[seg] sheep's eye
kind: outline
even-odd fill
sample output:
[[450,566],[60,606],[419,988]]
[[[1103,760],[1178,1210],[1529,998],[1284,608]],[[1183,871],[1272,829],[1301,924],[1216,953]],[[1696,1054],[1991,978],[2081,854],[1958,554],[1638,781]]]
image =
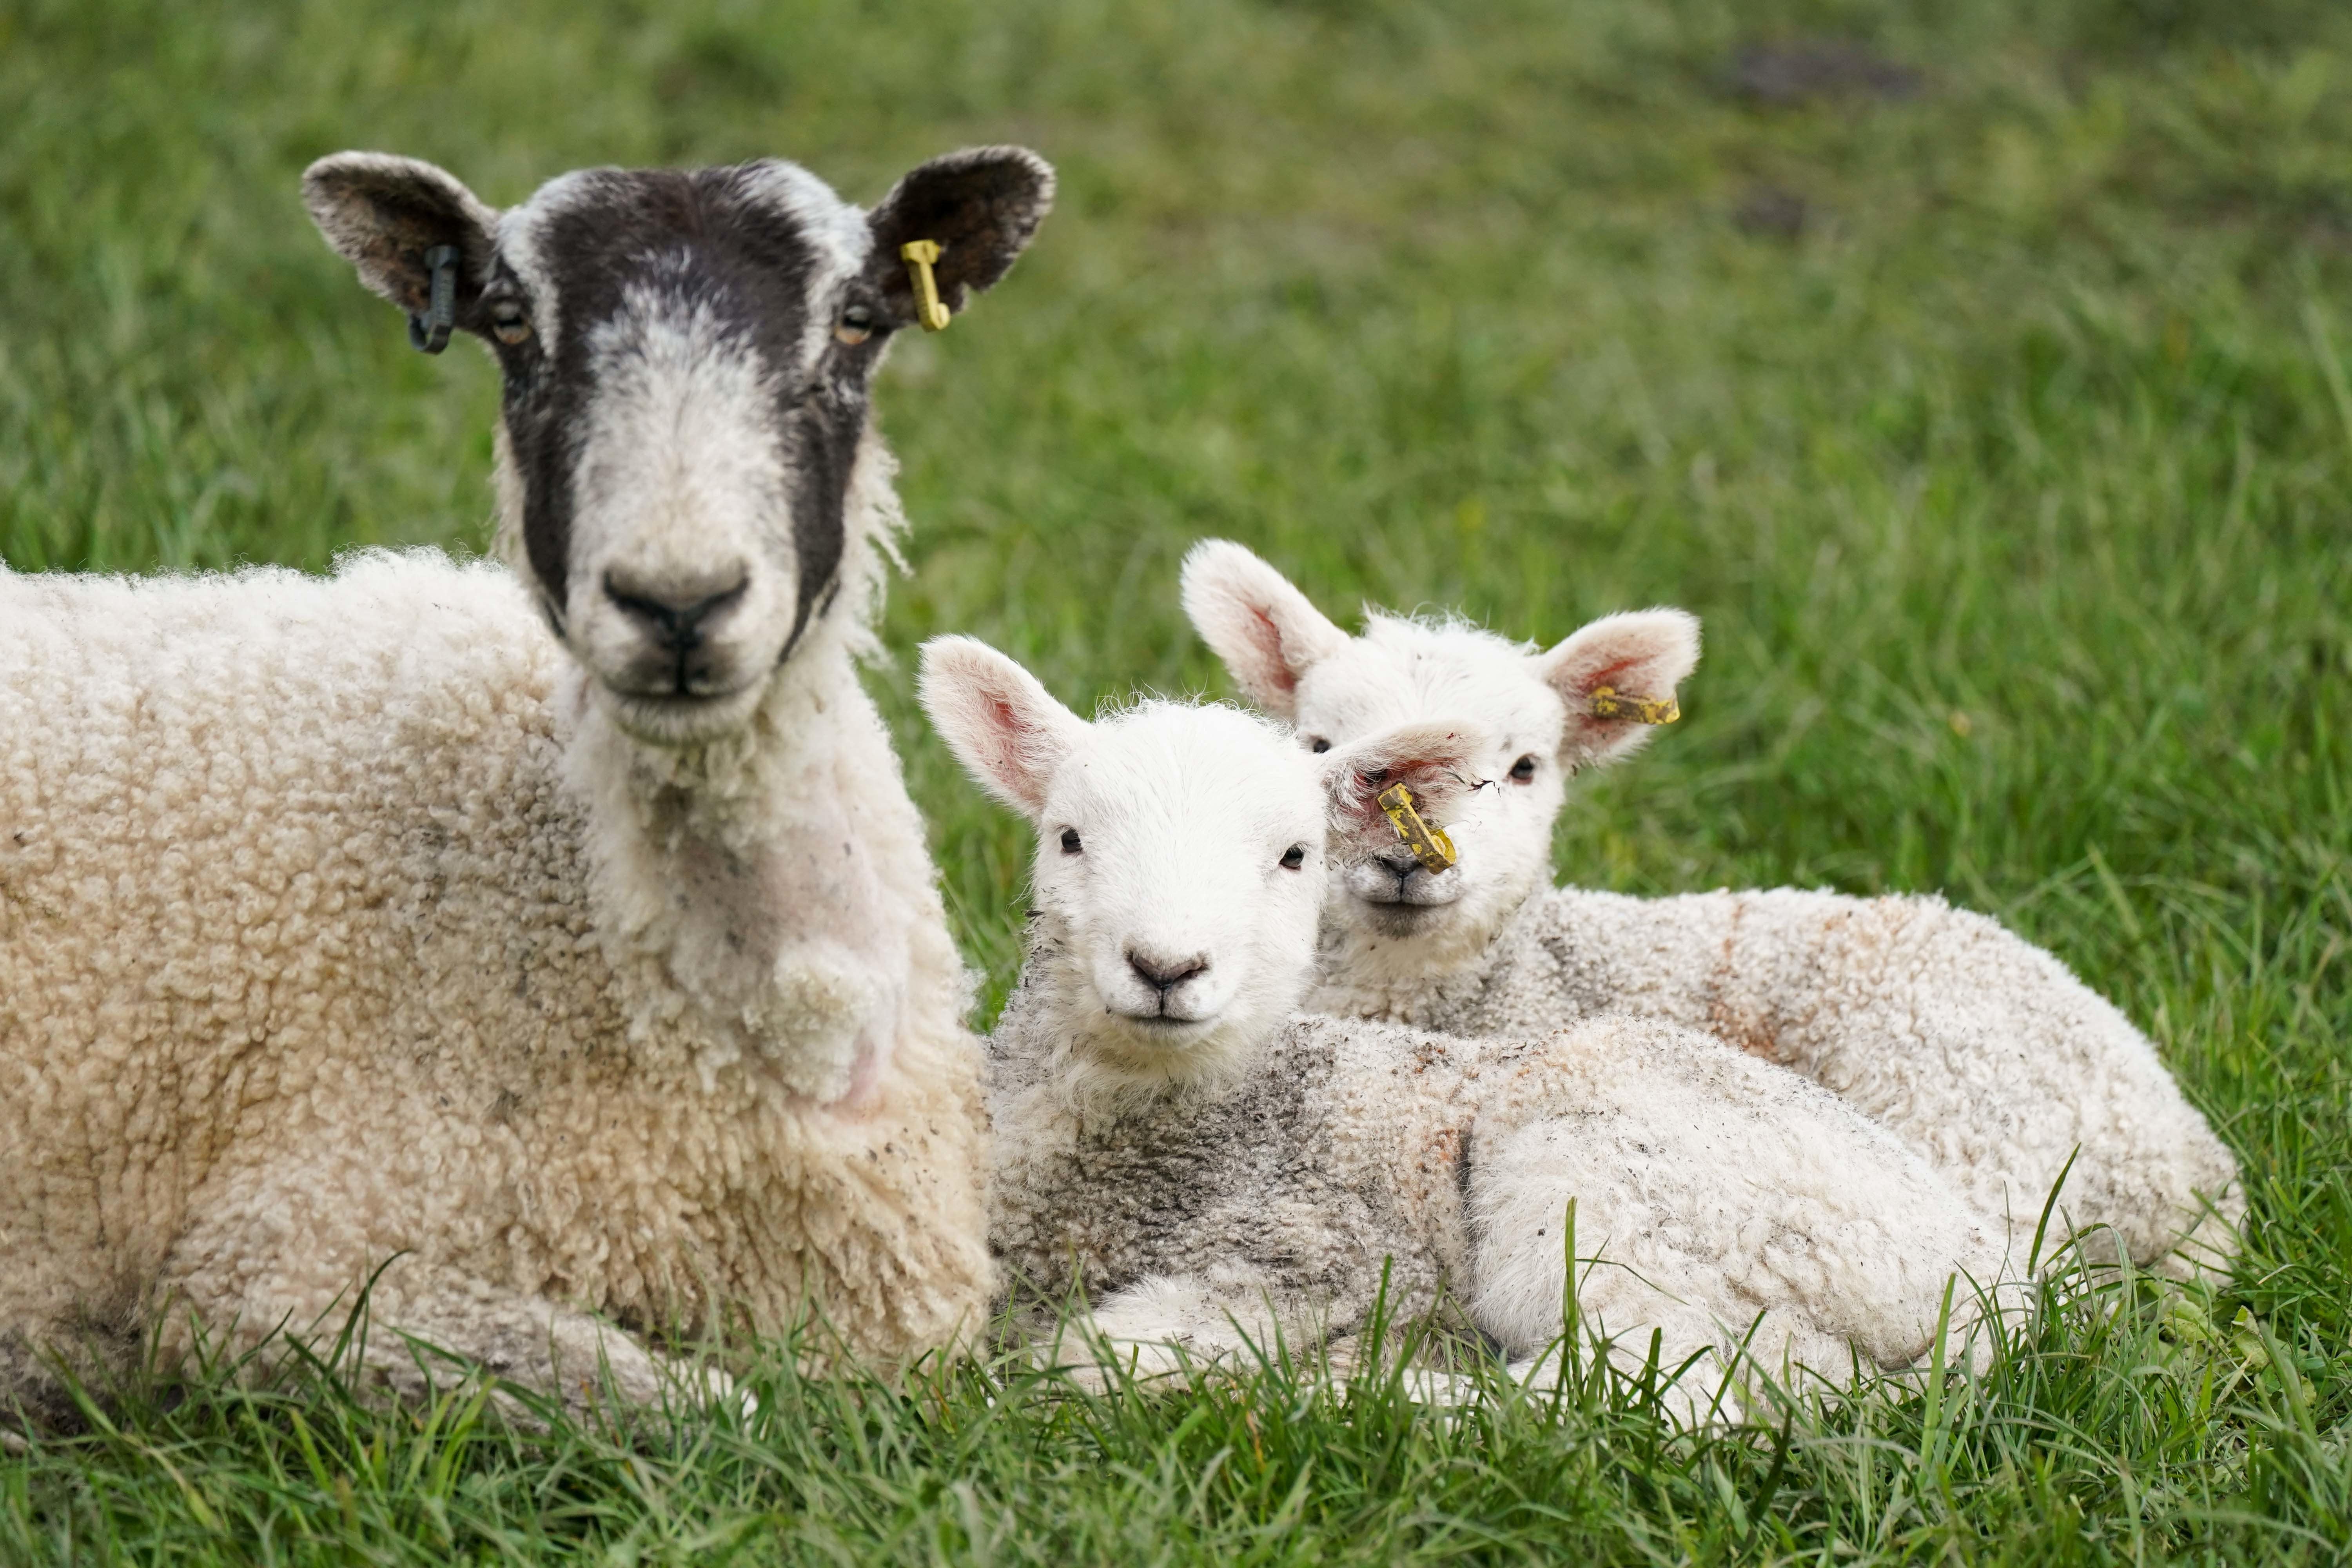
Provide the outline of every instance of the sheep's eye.
[[1517,783],[1524,784],[1531,782],[1537,771],[1537,758],[1531,753],[1518,759],[1511,768],[1509,776]]
[[864,305],[851,305],[842,311],[833,333],[837,341],[845,345],[854,346],[867,341],[875,328],[875,318],[871,309]]
[[520,302],[509,300],[499,301],[491,308],[491,331],[498,341],[509,346],[520,344],[530,336],[532,329],[526,311]]
[[1330,748],[1330,743],[1328,739],[1318,736],[1309,738],[1310,750],[1316,753],[1327,752]]
[[1296,870],[1303,868],[1307,851],[1306,845],[1293,845],[1281,858],[1280,864],[1283,868]]
[[1060,834],[1060,843],[1063,852],[1066,854],[1076,854],[1081,852],[1082,843],[1080,836],[1076,829],[1066,828]]

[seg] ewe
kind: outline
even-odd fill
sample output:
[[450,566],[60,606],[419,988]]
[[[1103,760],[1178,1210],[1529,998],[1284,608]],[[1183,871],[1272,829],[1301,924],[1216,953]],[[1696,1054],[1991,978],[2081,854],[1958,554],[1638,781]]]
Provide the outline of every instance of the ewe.
[[1393,841],[1381,858],[1335,868],[1317,1009],[1468,1035],[1533,1036],[1610,1011],[1696,1026],[1817,1080],[1894,1130],[1963,1185],[1974,1202],[2029,1235],[2063,1171],[2060,1213],[2100,1257],[2120,1241],[2134,1261],[2182,1276],[2227,1262],[2244,1206],[2232,1155],[2180,1093],[2147,1038],[2054,958],[1989,920],[1927,897],[1859,899],[1812,890],[1730,891],[1651,900],[1547,886],[1552,830],[1570,773],[1628,754],[1648,737],[1641,722],[1592,714],[1595,689],[1664,699],[1697,662],[1697,621],[1675,609],[1609,616],[1542,653],[1466,626],[1370,615],[1363,637],[1349,639],[1273,568],[1236,543],[1202,542],[1182,572],[1186,613],[1250,699],[1284,720],[1316,751],[1438,716],[1463,716],[1494,738],[1471,768],[1490,781],[1449,825],[1459,863],[1433,874]]
[[1406,1316],[1428,1312],[1444,1293],[1521,1371],[1560,1333],[1566,1270],[1562,1225],[1572,1199],[1579,1271],[1579,1310],[1637,1367],[1658,1330],[1666,1367],[1696,1355],[1719,1367],[1759,1311],[1755,1359],[1843,1376],[1853,1352],[1881,1368],[1910,1364],[1930,1347],[1945,1283],[1958,1268],[1991,1287],[2004,1268],[1995,1226],[1896,1139],[1813,1084],[1691,1032],[1650,1022],[1600,1019],[1538,1043],[1476,1041],[1291,1012],[1310,983],[1328,860],[1342,868],[1388,830],[1372,795],[1401,781],[1436,809],[1461,795],[1465,762],[1482,749],[1441,725],[1420,725],[1312,761],[1275,726],[1234,709],[1151,702],[1091,725],[1072,715],[1015,663],[967,638],[926,645],[921,695],[934,723],[974,777],[1037,826],[1032,952],[992,1046],[991,1241],[1010,1275],[1050,1303],[1082,1285],[1095,1304],[1092,1328],[1157,1371],[1173,1365],[1172,1344],[1200,1361],[1232,1356],[1279,1331],[1297,1349],[1361,1328],[1391,1259],[1391,1302]]
[[1050,204],[1051,171],[1025,151],[988,148],[921,165],[866,216],[796,165],[568,174],[502,214],[427,163],[355,153],[315,163],[303,194],[325,236],[433,348],[452,324],[486,341],[504,376],[498,443],[501,547],[520,576],[425,552],[352,557],[328,581],[275,570],[151,580],[0,576],[0,1398],[38,1395],[41,1351],[106,1352],[153,1323],[171,1354],[202,1331],[234,1350],[272,1331],[331,1334],[373,1268],[372,1373],[397,1390],[416,1382],[403,1330],[577,1401],[608,1367],[622,1397],[656,1397],[658,1361],[626,1332],[774,1331],[814,1300],[857,1353],[896,1363],[952,1342],[988,1300],[977,1047],[961,1023],[966,985],[890,741],[856,677],[899,516],[867,389],[889,335],[917,319],[901,244],[940,243],[937,285],[950,308],[1003,275]]

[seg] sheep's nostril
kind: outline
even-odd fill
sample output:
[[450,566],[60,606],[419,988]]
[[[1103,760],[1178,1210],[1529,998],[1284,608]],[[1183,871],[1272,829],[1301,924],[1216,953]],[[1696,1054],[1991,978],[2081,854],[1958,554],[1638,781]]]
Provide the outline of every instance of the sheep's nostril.
[[706,584],[654,586],[626,581],[607,573],[604,589],[610,599],[665,647],[682,654],[700,646],[706,624],[741,599],[749,590],[749,573],[740,573],[731,586],[709,592]]
[[1376,858],[1400,882],[1406,880],[1416,871],[1422,869],[1421,863],[1410,849],[1381,852]]
[[1131,969],[1147,984],[1163,993],[1207,971],[1210,963],[1205,957],[1196,956],[1171,961],[1150,958],[1131,951],[1127,955]]

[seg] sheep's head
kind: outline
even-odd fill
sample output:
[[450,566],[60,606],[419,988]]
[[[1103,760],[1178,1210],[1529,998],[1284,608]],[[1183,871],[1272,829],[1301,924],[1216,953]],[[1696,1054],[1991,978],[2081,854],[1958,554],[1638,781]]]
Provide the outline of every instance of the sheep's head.
[[1239,1069],[1297,1003],[1311,977],[1326,873],[1327,837],[1344,847],[1388,827],[1372,798],[1388,782],[1408,782],[1450,803],[1469,745],[1427,727],[1324,758],[1305,754],[1278,726],[1232,707],[1150,701],[1091,723],[1076,717],[1014,661],[970,638],[942,637],[924,647],[920,693],[934,724],[974,779],[1038,827],[1033,881],[1039,955],[1056,965],[1057,1000],[1085,1064],[1118,1084],[1152,1085],[1220,1079]]
[[1392,837],[1379,853],[1334,857],[1333,923],[1445,966],[1481,948],[1549,874],[1552,830],[1571,773],[1628,755],[1647,742],[1651,729],[1633,718],[1596,718],[1590,700],[1599,687],[1645,697],[1668,697],[1696,665],[1698,621],[1682,610],[1658,609],[1604,616],[1541,652],[1467,626],[1370,614],[1363,636],[1349,638],[1275,569],[1238,544],[1213,540],[1196,546],[1183,565],[1182,597],[1190,619],[1251,701],[1295,725],[1300,743],[1315,751],[1371,742],[1399,728],[1458,716],[1490,740],[1470,761],[1470,772],[1493,785],[1465,795],[1447,828],[1459,852],[1454,868],[1432,873]]
[[990,147],[935,159],[905,175],[871,214],[859,211],[800,166],[775,160],[700,170],[583,170],[555,178],[518,207],[495,212],[444,170],[410,159],[352,152],[320,160],[304,174],[304,199],[320,228],[372,289],[416,318],[431,310],[439,258],[451,323],[488,344],[504,377],[499,449],[502,548],[535,590],[549,620],[625,730],[656,743],[691,741],[735,727],[752,712],[773,673],[833,605],[847,563],[862,557],[860,485],[887,486],[887,461],[867,437],[869,381],[890,338],[917,321],[917,302],[900,246],[926,238],[940,245],[937,286],[950,310],[999,279],[1026,245],[1053,198],[1052,170],[1022,149]]

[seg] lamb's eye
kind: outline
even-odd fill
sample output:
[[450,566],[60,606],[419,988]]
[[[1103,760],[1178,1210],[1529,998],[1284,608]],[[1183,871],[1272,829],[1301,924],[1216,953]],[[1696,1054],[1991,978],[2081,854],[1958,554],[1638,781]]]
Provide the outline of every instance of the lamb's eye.
[[1082,843],[1080,836],[1076,829],[1065,828],[1060,835],[1060,845],[1064,853],[1073,855],[1080,853],[1082,849]]
[[1509,775],[1515,783],[1525,784],[1533,781],[1538,766],[1537,758],[1531,753],[1518,759],[1510,769]]
[[526,311],[520,302],[511,300],[501,300],[491,307],[491,331],[498,341],[509,346],[520,344],[530,336],[532,329]]
[[1304,844],[1293,845],[1281,858],[1280,864],[1283,868],[1296,870],[1301,868],[1305,862],[1307,848]]
[[864,305],[851,305],[843,310],[836,323],[834,333],[837,341],[847,346],[854,346],[867,341],[875,328],[875,317],[871,309]]
[[1327,752],[1330,748],[1330,743],[1328,739],[1318,736],[1309,738],[1310,750],[1316,753]]

